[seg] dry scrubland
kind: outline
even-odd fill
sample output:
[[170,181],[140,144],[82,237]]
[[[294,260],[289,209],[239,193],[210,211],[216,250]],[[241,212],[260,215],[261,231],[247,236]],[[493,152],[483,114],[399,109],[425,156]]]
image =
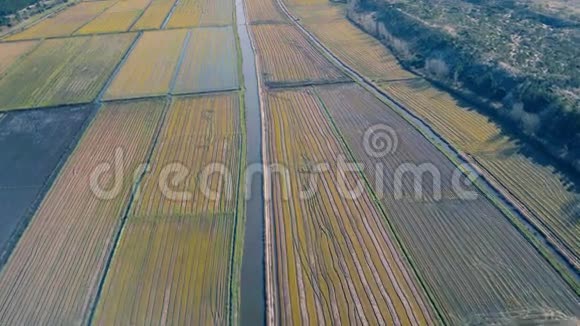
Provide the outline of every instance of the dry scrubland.
[[231,90],[239,88],[237,49],[233,28],[229,27],[217,27],[197,28],[193,29],[189,36],[189,40],[185,49],[183,61],[177,76],[172,94],[178,94],[204,92],[224,90]]
[[493,175],[495,179],[532,212],[534,219],[548,230],[549,237],[564,248],[579,266],[580,248],[580,225],[577,220],[580,215],[580,194],[569,189],[564,177],[552,168],[543,166],[522,154],[522,148],[502,133],[498,126],[491,122],[472,108],[463,106],[446,93],[438,90],[421,80],[415,81],[386,83],[381,86],[399,101],[418,114],[438,132],[461,150],[468,154]]
[[37,46],[39,42],[37,41],[21,41],[23,42],[0,43],[0,78],[2,78],[4,74],[8,69],[12,65],[19,59],[23,57]]
[[168,93],[170,89],[170,85],[175,72],[185,39],[188,33],[188,30],[168,30],[166,31],[152,31],[144,32],[142,36],[126,61],[106,92],[104,98],[108,100],[126,98],[134,98],[148,96],[162,95]]
[[169,14],[172,7],[177,0],[152,0],[150,5],[139,19],[132,28],[132,30],[138,30],[159,29],[162,25],[166,18]]
[[[403,119],[377,99],[357,86],[317,87],[318,93],[335,124],[353,152],[356,161],[364,163],[370,183],[375,186],[375,166],[381,166],[385,174],[384,183],[373,187],[384,190],[385,196],[382,202],[388,217],[418,270],[436,300],[436,304],[446,319],[454,324],[478,322],[483,318],[521,311],[540,313],[558,312],[568,316],[578,316],[580,312],[577,295],[485,196],[479,192],[476,200],[462,200],[453,190],[451,183],[454,165],[430,143]],[[423,178],[423,197],[415,198],[413,180],[410,176],[403,178],[403,199],[394,198],[394,171],[403,164],[409,162],[417,164],[428,162],[435,165],[441,174],[441,201],[433,200],[431,178]],[[363,132],[376,124],[388,125],[396,131],[399,143],[396,152],[377,159],[369,156],[362,145]]]
[[[290,169],[287,178],[278,172],[272,175],[273,215],[275,230],[275,251],[276,317],[281,324],[318,324],[331,323],[354,324],[429,324],[434,322],[434,315],[425,296],[408,267],[386,224],[383,216],[366,191],[357,200],[344,200],[340,195],[341,188],[337,185],[338,173],[336,166],[319,176],[317,181],[318,191],[312,198],[305,200],[300,198],[300,192],[308,188],[310,175],[316,162],[334,162],[337,157],[346,157],[346,151],[335,136],[334,132],[313,92],[307,88],[295,91],[268,92],[266,113],[268,152],[268,163],[281,164]],[[357,181],[351,174],[348,181],[351,187]]]
[[140,17],[143,12],[152,0],[121,0],[109,8],[100,15],[77,31],[76,34],[88,34],[101,33],[122,32],[127,31],[138,17]]
[[[226,324],[228,320],[229,284],[239,176],[241,135],[238,96],[234,94],[208,97],[176,97],[169,111],[151,162],[151,172],[144,178],[137,198],[134,202],[106,280],[96,314],[95,324],[143,324],[147,323],[170,324]],[[201,176],[205,165],[218,162],[222,164],[232,173],[232,183],[229,187],[223,184],[217,175],[211,177],[207,186],[219,195],[211,200],[200,191]],[[162,194],[158,180],[164,180],[163,171],[170,164],[176,162],[183,165],[189,172],[175,184],[166,184],[174,192],[191,192],[191,198],[177,196],[171,200]]]
[[233,0],[180,0],[168,23],[167,27],[170,28],[195,27],[204,26],[218,26],[233,25],[233,14],[234,4]]
[[120,34],[116,35],[108,35],[45,40],[34,51],[9,68],[4,77],[0,79],[0,110],[54,106],[64,104],[87,103],[93,101],[122,57],[126,52],[134,38],[136,34]]
[[[133,171],[144,161],[160,119],[164,103],[160,101],[106,104],[95,118],[48,193],[0,274],[0,324],[8,325],[61,324],[80,324],[87,315],[88,309],[96,293],[97,285],[103,271],[107,255],[113,244],[112,239],[127,204],[133,183]],[[89,176],[101,163],[115,164],[116,148],[123,150],[122,164],[118,166],[127,177],[120,183],[119,194],[110,200],[99,199],[89,186]],[[113,188],[114,179],[111,169],[100,178],[100,185],[105,189]]]
[[80,28],[94,19],[109,7],[116,3],[115,0],[107,1],[82,2],[73,6],[54,16],[46,19],[20,33],[14,35],[7,38],[9,40],[16,40],[31,39],[71,35]]
[[294,26],[283,24],[264,24],[262,25],[252,25],[251,30],[254,36],[257,48],[257,53],[262,63],[262,69],[261,74],[264,75],[264,80],[268,86],[282,86],[295,84],[329,82],[343,81],[348,78],[337,68],[333,65],[307,41],[307,40]]

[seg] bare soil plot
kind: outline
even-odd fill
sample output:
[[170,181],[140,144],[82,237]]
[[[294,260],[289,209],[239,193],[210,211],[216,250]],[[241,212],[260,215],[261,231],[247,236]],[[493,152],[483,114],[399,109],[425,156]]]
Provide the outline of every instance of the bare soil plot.
[[187,33],[187,30],[168,30],[166,31],[152,31],[144,32],[143,36],[139,39],[137,44],[106,92],[104,98],[109,99],[136,98],[139,97],[162,95],[168,93],[172,79],[174,75]]
[[167,27],[170,28],[194,27],[207,26],[224,26],[233,24],[233,18],[234,4],[233,0],[180,0],[168,23]]
[[[229,285],[236,206],[240,173],[241,147],[240,110],[237,93],[225,95],[194,97],[176,97],[172,103],[151,162],[152,170],[145,177],[133,205],[107,277],[96,313],[95,324],[138,324],[153,323],[215,325],[228,324]],[[223,178],[216,174],[206,174],[213,166],[216,172],[225,171],[231,179]],[[204,193],[204,189],[211,190],[216,196]]]
[[[374,188],[383,190],[382,202],[389,219],[435,298],[438,306],[447,320],[454,324],[472,323],[482,318],[497,317],[520,311],[541,314],[547,319],[550,312],[572,318],[580,313],[576,294],[534,248],[486,197],[476,191],[476,198],[462,199],[460,190],[475,191],[473,186],[457,188],[453,186],[454,165],[404,120],[369,93],[357,86],[317,87],[319,94],[333,120],[347,142],[356,159],[365,164],[366,174]],[[377,158],[364,145],[364,133],[377,126],[388,126],[396,132],[398,144],[393,151]],[[431,164],[426,175],[412,176],[420,169],[411,170],[396,182],[397,170],[409,164],[417,167],[423,164]],[[423,186],[417,197],[416,179]],[[377,175],[377,169],[384,173],[382,181]],[[397,187],[403,190],[398,197],[396,191]],[[441,198],[437,197],[436,189],[440,189]],[[438,187],[436,179],[441,181]]]
[[94,100],[119,61],[126,52],[134,38],[136,34],[119,34],[117,35],[104,35],[88,37],[79,37],[63,39],[52,39],[44,41],[39,47],[11,68],[0,82],[0,110],[18,109],[22,108],[55,106],[65,104],[87,103]]
[[132,30],[138,30],[159,29],[169,13],[174,4],[178,0],[153,0],[150,5],[146,10],[141,17],[135,24],[132,28]]
[[50,17],[22,32],[9,37],[8,40],[16,40],[31,39],[71,35],[77,30],[98,16],[109,7],[116,3],[115,0],[107,1],[82,2],[75,5],[52,17]]
[[[355,187],[360,178],[359,174],[347,172],[343,177],[337,163],[338,158],[347,159],[347,152],[338,139],[312,89],[269,92],[267,96],[266,120],[267,162],[271,167],[272,222],[275,229],[272,249],[275,253],[273,271],[275,313],[277,322],[284,325],[301,324],[432,324],[435,317],[424,292],[415,278],[387,226],[384,217],[364,187],[359,196],[348,198],[347,190]],[[317,164],[328,164],[325,168]]]
[[182,63],[172,93],[177,94],[191,93],[239,89],[238,63],[236,43],[232,27],[208,27],[206,28],[196,28],[192,30]]
[[250,26],[256,42],[257,52],[262,64],[261,69],[265,81],[268,86],[283,86],[295,84],[330,82],[342,81],[347,80],[346,76],[320,53],[315,47],[311,45],[303,35],[293,26],[283,24],[262,24]]
[[96,293],[97,285],[103,271],[107,255],[113,245],[112,239],[129,199],[133,184],[133,176],[139,165],[144,162],[164,106],[164,101],[144,101],[127,103],[107,104],[99,112],[58,176],[0,274],[0,324],[80,324],[87,317],[88,309]]
[[74,107],[72,108],[62,108],[46,111],[29,111],[9,113],[0,118],[0,180],[0,222],[2,226],[0,230],[0,261],[3,261],[26,224],[28,214],[32,214],[32,205],[43,196],[53,173],[58,166],[60,161],[66,159],[69,147],[72,146],[91,111],[89,107]]

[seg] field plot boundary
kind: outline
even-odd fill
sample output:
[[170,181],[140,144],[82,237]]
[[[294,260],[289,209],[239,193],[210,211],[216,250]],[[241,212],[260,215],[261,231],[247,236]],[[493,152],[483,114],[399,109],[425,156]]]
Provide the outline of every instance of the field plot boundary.
[[[75,34],[81,29],[95,20],[100,16],[106,11],[121,1],[119,0],[117,0],[117,1],[111,4],[111,6],[105,8],[98,14],[94,17],[83,24],[73,31],[69,36],[82,35],[92,35],[90,34]],[[110,32],[113,33],[115,32]]]
[[[477,165],[470,160],[459,150],[447,141],[425,122],[410,110],[401,104],[384,91],[374,82],[343,62],[314,35],[304,27],[296,17],[292,15],[282,0],[276,0],[281,9],[307,38],[311,43],[344,72],[351,77],[364,88],[371,92],[381,101],[386,104],[406,120],[430,142],[435,146],[456,166],[464,171],[462,163],[477,171]],[[580,295],[580,282],[578,282],[579,274],[574,264],[549,241],[518,208],[513,206],[486,177],[482,175],[482,182],[473,182],[477,187],[503,214],[509,221],[555,270],[578,295]],[[529,225],[535,229],[530,231],[525,225]],[[435,135],[438,139],[434,139],[428,135]],[[535,234],[542,235],[541,239]]]
[[167,26],[167,25],[171,18],[178,4],[181,0],[175,0],[170,10],[164,19],[160,27],[161,30],[165,30]]
[[152,4],[154,0],[150,0],[146,7],[143,8],[140,13],[134,20],[130,25],[127,30],[127,31],[131,31],[135,25],[141,18],[149,8]]
[[[59,106],[59,108],[74,107],[81,107],[86,110],[91,110],[75,135],[71,139],[69,143],[65,148],[54,169],[43,183],[36,198],[31,204],[27,211],[20,221],[4,247],[0,248],[0,272],[1,272],[23,234],[32,220],[36,212],[42,203],[43,199],[51,188],[54,182],[60,174],[62,169],[75,149],[85,132],[91,124],[99,109],[98,107],[90,104],[81,105]],[[30,109],[28,110],[19,110],[14,114],[28,112],[40,109]],[[0,116],[0,121],[7,115],[3,112]]]
[[114,234],[112,244],[107,255],[106,261],[100,274],[101,275],[98,283],[96,293],[92,301],[89,305],[88,312],[85,319],[85,323],[91,325],[93,322],[96,310],[108,273],[125,226],[127,222],[132,205],[136,194],[142,181],[147,173],[147,167],[151,166],[151,161],[155,148],[157,145],[163,126],[165,123],[168,110],[172,102],[172,100],[165,96],[165,102],[161,116],[146,155],[145,165],[140,172],[137,179],[132,185],[129,198],[121,217],[121,219]]

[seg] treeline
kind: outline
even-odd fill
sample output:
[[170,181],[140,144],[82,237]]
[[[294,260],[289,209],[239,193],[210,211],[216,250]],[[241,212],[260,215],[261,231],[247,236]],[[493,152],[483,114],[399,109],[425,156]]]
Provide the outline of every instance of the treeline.
[[510,128],[532,138],[541,144],[552,154],[571,164],[580,172],[580,100],[577,94],[565,94],[560,86],[565,85],[564,89],[576,87],[578,75],[573,74],[570,80],[551,80],[549,76],[536,76],[514,73],[495,61],[482,59],[470,42],[462,42],[461,35],[454,37],[438,29],[429,26],[400,10],[397,6],[382,1],[362,0],[352,5],[351,10],[361,10],[374,13],[373,19],[385,27],[377,28],[377,32],[397,56],[404,66],[453,89],[464,90],[486,99],[488,109],[491,117],[498,119]]
[[22,9],[28,6],[37,2],[39,1],[37,0],[0,0],[0,16],[4,16],[13,14]]

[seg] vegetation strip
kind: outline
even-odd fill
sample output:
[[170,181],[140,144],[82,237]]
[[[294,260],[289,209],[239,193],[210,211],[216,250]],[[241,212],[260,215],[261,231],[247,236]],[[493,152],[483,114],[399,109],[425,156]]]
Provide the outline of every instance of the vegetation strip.
[[[409,120],[410,123],[421,132],[426,135],[425,130],[428,130],[427,134],[437,135],[439,141],[445,144],[445,148],[449,148],[451,153],[436,142],[430,137],[426,136],[433,144],[439,148],[448,156],[452,156],[459,157],[463,164],[466,164],[476,171],[471,160],[466,160],[459,150],[449,143],[434,130],[424,122],[413,112],[407,109],[379,87],[375,83],[348,66],[335,55],[299,22],[299,20],[292,15],[281,0],[276,0],[278,4],[283,11],[298,28],[321,50],[353,78],[366,88],[381,97],[382,96],[392,103],[394,107],[400,108],[404,113],[420,123],[420,125]],[[534,225],[532,221],[527,220],[527,217],[520,212],[516,206],[496,200],[492,200],[502,210],[508,218],[524,236],[542,255],[550,264],[567,282],[576,293],[580,296],[580,283],[577,281],[579,273],[574,264],[562,253],[545,237],[539,242],[533,239],[538,235],[543,233],[537,229],[532,235],[521,223],[513,220],[525,220],[525,224]],[[487,196],[508,200],[482,175],[482,180],[486,183],[486,187],[494,190],[496,194],[490,194],[489,191],[482,191]],[[510,213],[510,209],[505,210],[505,205],[516,209],[517,215]],[[566,264],[560,264],[556,259],[552,257],[554,255],[564,260]],[[542,249],[542,243],[547,243],[549,250]],[[483,187],[479,182],[475,183],[480,187]]]

